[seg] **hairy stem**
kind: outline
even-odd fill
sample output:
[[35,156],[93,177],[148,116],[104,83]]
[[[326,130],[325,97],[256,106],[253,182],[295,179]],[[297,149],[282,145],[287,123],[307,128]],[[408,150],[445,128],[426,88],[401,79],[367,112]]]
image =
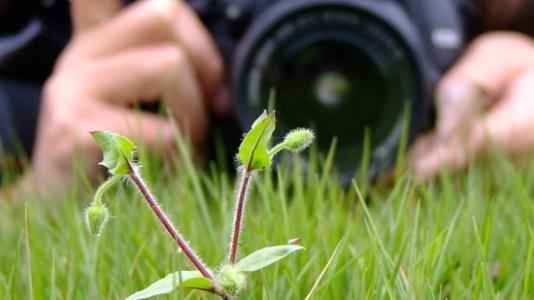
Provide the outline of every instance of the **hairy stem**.
[[99,186],[94,196],[94,200],[92,201],[97,201],[98,203],[102,203],[103,194],[113,186],[116,182],[120,180],[123,175],[114,175],[108,179],[103,183]]
[[130,178],[137,187],[148,204],[166,230],[176,242],[180,248],[192,263],[200,272],[204,276],[215,282],[215,277],[211,271],[205,266],[198,256],[174,226],[159,205],[140,176],[139,172],[135,166],[129,163],[130,172],[129,173]]
[[239,243],[239,238],[241,231],[243,221],[243,217],[246,203],[247,199],[248,188],[250,184],[250,180],[252,175],[252,170],[243,169],[242,174],[242,178],[237,194],[237,200],[235,209],[233,226],[229,256],[229,264],[234,265],[236,262]]

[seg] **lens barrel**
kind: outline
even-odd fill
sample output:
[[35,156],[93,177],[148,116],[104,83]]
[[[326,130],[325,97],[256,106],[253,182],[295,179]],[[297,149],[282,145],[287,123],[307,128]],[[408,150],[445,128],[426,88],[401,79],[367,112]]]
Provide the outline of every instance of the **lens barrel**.
[[418,30],[401,6],[391,1],[317,0],[278,1],[256,19],[238,46],[232,65],[232,87],[242,125],[248,126],[256,115],[268,106],[268,95],[273,88],[276,93],[275,108],[277,112],[278,126],[283,130],[301,126],[311,126],[317,132],[317,142],[320,150],[328,150],[333,138],[337,137],[336,165],[346,178],[351,178],[360,165],[366,137],[370,143],[370,158],[369,175],[374,176],[389,167],[395,161],[404,126],[408,124],[407,139],[411,141],[420,128],[429,106],[430,80],[433,70],[427,58]]

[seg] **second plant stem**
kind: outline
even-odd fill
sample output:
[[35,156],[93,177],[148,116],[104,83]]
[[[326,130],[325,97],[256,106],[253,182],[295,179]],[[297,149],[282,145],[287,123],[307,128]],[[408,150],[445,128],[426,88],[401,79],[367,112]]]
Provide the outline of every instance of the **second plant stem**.
[[136,166],[130,164],[129,176],[141,193],[143,197],[147,202],[154,213],[166,230],[176,242],[183,252],[202,275],[210,279],[215,283],[215,277],[211,271],[207,268],[194,251],[173,225],[170,220],[161,208],[142,179]]
[[237,195],[237,201],[235,210],[234,215],[234,220],[230,248],[229,256],[228,258],[229,264],[233,265],[236,263],[238,251],[239,241],[243,221],[243,217],[246,203],[248,190],[252,176],[252,170],[245,168],[241,171],[242,173],[241,182],[238,188]]

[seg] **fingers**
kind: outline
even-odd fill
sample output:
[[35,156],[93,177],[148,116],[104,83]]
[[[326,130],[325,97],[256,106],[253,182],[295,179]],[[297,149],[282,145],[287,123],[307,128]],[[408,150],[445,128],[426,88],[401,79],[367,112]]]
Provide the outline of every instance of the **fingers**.
[[193,68],[188,63],[187,59],[182,55],[178,60],[179,68],[173,68],[170,75],[165,83],[162,96],[163,101],[168,105],[171,112],[180,126],[189,136],[193,145],[200,149],[208,131],[208,117],[204,99],[199,85],[196,80]]
[[520,156],[534,149],[534,136],[529,133],[534,131],[534,106],[532,102],[532,96],[534,92],[534,71],[527,72],[516,78],[508,88],[509,90],[499,102],[483,115],[473,121],[468,128],[462,132],[455,132],[449,139],[440,139],[434,134],[424,136],[418,139],[407,159],[409,168],[422,178],[430,178],[438,175],[441,169],[445,169],[449,171],[454,171],[464,167],[474,157],[482,155],[489,155],[496,151],[516,156]]
[[73,26],[75,33],[78,33],[91,28],[109,19],[118,11],[121,6],[121,0],[70,0],[71,13]]
[[[137,48],[115,54],[88,64],[89,71],[94,79],[88,82],[89,89],[98,93],[96,96],[111,102],[122,105],[129,105],[136,102],[141,99],[147,101],[154,100],[159,97],[168,78],[178,69],[191,67],[182,51],[178,48],[171,44],[162,44],[152,46]],[[184,72],[192,72],[190,69]],[[105,77],[105,81],[100,79]]]
[[[213,101],[222,100],[216,98],[222,84],[224,70],[222,60],[211,37],[197,17],[183,1],[179,3],[180,8],[176,11],[177,18],[181,22],[175,22],[175,28],[180,44],[183,45],[192,62],[197,68],[199,78],[204,78],[201,82],[203,85],[203,90],[207,91],[206,97]],[[228,108],[224,106],[227,102],[222,101],[214,104],[215,111],[221,111]],[[218,105],[223,107],[216,107]]]
[[87,45],[84,50],[91,56],[104,56],[132,48],[139,47],[155,43],[163,43],[176,42],[176,38],[173,27],[173,22],[177,21],[175,18],[177,6],[173,0],[146,0],[144,1],[137,1],[121,10],[121,12],[107,22],[97,31],[91,32],[87,34],[92,40],[97,41]]
[[96,130],[108,130],[120,133],[133,138],[143,144],[152,149],[157,149],[165,153],[170,153],[174,150],[175,142],[171,123],[167,120],[155,114],[140,112],[134,112],[126,109],[118,108],[114,108],[101,111],[102,117],[102,123],[97,125],[93,124],[92,127]]
[[438,175],[442,169],[450,171],[454,171],[466,165],[468,161],[470,153],[468,151],[469,147],[468,143],[465,139],[453,138],[438,143],[435,134],[430,134],[417,140],[413,149],[408,156],[407,163],[407,168],[414,173],[421,179],[427,179],[432,178]]
[[438,90],[445,89],[459,82],[472,82],[490,95],[495,97],[500,95],[513,76],[528,66],[534,63],[534,58],[532,54],[534,50],[534,44],[531,39],[518,33],[504,32],[497,32],[484,35],[475,40],[462,57],[448,73],[444,77],[438,87]]
[[448,139],[444,140],[439,138],[434,134],[428,135],[417,140],[412,153],[410,153],[407,164],[409,169],[416,173],[419,177],[425,179],[437,176],[441,170],[455,171],[465,167],[472,158],[486,151],[496,145],[502,145],[510,138],[509,134],[504,132],[503,122],[505,119],[501,110],[498,110],[485,116],[481,119],[476,121],[473,126],[467,129],[464,135],[460,134],[456,134]]
[[[90,33],[92,41],[84,50],[88,55],[103,56],[130,49],[153,44],[172,43],[183,50],[193,66],[204,95],[213,102],[217,100],[216,96],[222,82],[223,72],[222,60],[211,38],[195,15],[183,1],[163,0],[149,0],[137,2],[126,8],[118,15],[99,30]],[[217,105],[212,103],[216,111],[221,110]]]
[[[469,123],[485,108],[490,105],[505,92],[505,88],[513,78],[527,66],[534,63],[534,58],[531,54],[534,50],[534,43],[528,38],[516,33],[491,33],[478,38],[467,50],[463,57],[445,75],[438,85],[436,93],[436,102],[438,110],[438,120],[436,126],[436,138],[445,139],[454,132],[463,128],[469,127]],[[509,55],[512,49],[514,55]]]
[[490,152],[496,147],[508,154],[513,155],[522,155],[531,151],[534,149],[534,135],[530,134],[534,131],[534,103],[531,101],[534,94],[534,67],[515,77],[508,87],[503,99],[494,107],[479,121],[474,124],[472,138],[476,145],[480,145],[477,150],[484,154]]
[[127,106],[141,99],[148,101],[154,101],[160,96],[169,106],[171,111],[178,122],[191,136],[193,144],[197,145],[201,144],[208,129],[208,120],[204,97],[195,76],[194,70],[184,53],[171,45],[160,45],[131,50],[101,61],[95,68],[99,68],[95,72],[98,76],[108,80],[94,80],[90,89],[99,92],[96,97],[100,99],[108,99],[123,106]]
[[[435,133],[418,139],[408,157],[408,166],[420,176],[426,178],[439,174],[441,167],[453,171],[465,166],[471,157],[487,151],[492,143],[502,146],[515,145],[511,140],[510,131],[517,132],[525,123],[514,123],[512,110],[522,107],[516,116],[525,115],[525,106],[516,105],[517,97],[507,95],[512,82],[527,68],[534,64],[534,46],[531,40],[519,34],[513,33],[491,33],[478,38],[467,50],[463,57],[445,75],[437,86],[436,101],[438,115]],[[492,105],[496,105],[488,113],[483,112]]]
[[437,111],[436,134],[436,139],[446,139],[455,133],[469,127],[473,121],[489,104],[488,94],[477,85],[470,81],[459,81],[443,86],[437,91],[436,98]]

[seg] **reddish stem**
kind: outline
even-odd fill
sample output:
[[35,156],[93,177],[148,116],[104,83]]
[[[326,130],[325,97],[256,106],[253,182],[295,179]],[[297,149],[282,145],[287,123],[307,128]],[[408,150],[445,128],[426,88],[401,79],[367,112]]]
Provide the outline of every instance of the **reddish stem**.
[[239,243],[239,238],[242,226],[245,206],[247,199],[247,194],[252,172],[252,171],[244,168],[243,172],[241,184],[238,190],[238,196],[234,217],[234,221],[231,242],[229,258],[229,264],[232,265],[236,263]]
[[167,216],[163,211],[141,178],[136,167],[130,164],[130,178],[138,188],[144,198],[166,230],[176,242],[185,255],[187,256],[192,263],[200,272],[204,276],[215,282],[215,277],[207,267],[203,263],[198,256],[173,225]]

